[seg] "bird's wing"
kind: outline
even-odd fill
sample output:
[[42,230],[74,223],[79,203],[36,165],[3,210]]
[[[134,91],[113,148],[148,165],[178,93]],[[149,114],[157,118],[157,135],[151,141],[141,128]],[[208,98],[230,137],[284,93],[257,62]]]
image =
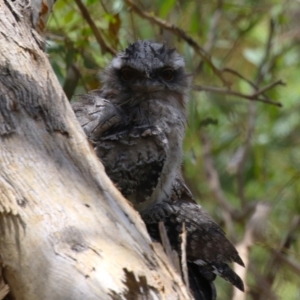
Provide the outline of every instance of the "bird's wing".
[[103,98],[100,90],[96,90],[80,97],[79,101],[72,104],[73,109],[88,138],[94,146],[97,155],[105,166],[106,172],[110,178],[117,186],[124,196],[134,203],[142,203],[148,199],[159,182],[160,177],[166,158],[166,153],[168,146],[168,141],[161,129],[156,126],[145,125],[141,126],[136,126],[126,119],[126,115],[121,108],[116,106],[110,101]]
[[160,240],[160,236],[157,224],[161,221],[164,222],[168,235],[172,247],[180,253],[181,251],[181,243],[182,225],[184,222],[187,233],[186,248],[186,254],[188,262],[193,263],[198,266],[198,271],[209,281],[214,279],[214,274],[218,275],[230,282],[243,291],[243,282],[235,272],[231,270],[227,263],[235,262],[243,266],[243,262],[235,248],[226,237],[224,231],[217,225],[203,208],[195,202],[191,193],[184,183],[183,179],[178,175],[173,184],[173,194],[171,200],[156,204],[149,210],[142,215],[151,236],[156,240]]
[[226,237],[224,232],[212,219],[208,214],[199,204],[187,203],[183,201],[177,201],[173,203],[177,210],[177,222],[182,223],[184,222],[191,241],[188,240],[188,253],[189,259],[194,261],[201,257],[206,257],[206,261],[225,262],[235,262],[241,265],[244,265],[235,248]]
[[154,126],[125,127],[124,130],[119,129],[113,130],[103,136],[96,145],[96,153],[102,161],[105,167],[107,173],[111,180],[116,183],[122,194],[134,203],[140,204],[148,199],[157,185],[166,159],[166,153],[168,145],[167,139],[160,129]]
[[122,111],[117,107],[110,101],[102,97],[100,90],[96,90],[84,95],[79,96],[79,101],[72,103],[72,107],[79,122],[89,139],[93,141],[102,136],[102,134],[114,126],[115,126],[123,121]]

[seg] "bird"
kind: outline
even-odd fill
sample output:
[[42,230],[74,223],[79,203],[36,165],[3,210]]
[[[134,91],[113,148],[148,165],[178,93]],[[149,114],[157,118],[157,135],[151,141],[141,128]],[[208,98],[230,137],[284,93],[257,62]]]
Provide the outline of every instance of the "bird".
[[80,96],[78,101],[71,104],[76,116],[104,167],[107,174],[124,196],[140,214],[145,223],[151,238],[155,241],[161,242],[158,224],[163,221],[172,248],[181,256],[181,241],[182,224],[185,224],[187,234],[186,255],[191,292],[197,300],[216,299],[216,294],[213,282],[217,274],[241,290],[244,289],[242,279],[227,265],[233,261],[243,266],[243,262],[235,248],[227,238],[224,232],[195,200],[192,194],[184,182],[181,170],[183,152],[182,146],[187,123],[186,109],[191,81],[191,75],[186,71],[183,57],[173,48],[166,47],[168,45],[145,40],[138,40],[130,45],[115,57],[101,75],[102,88]]

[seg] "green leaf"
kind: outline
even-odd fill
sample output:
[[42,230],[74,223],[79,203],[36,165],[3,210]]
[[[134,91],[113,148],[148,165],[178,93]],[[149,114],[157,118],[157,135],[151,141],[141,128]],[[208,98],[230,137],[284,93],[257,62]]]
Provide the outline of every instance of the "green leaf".
[[73,19],[75,15],[75,12],[77,11],[71,10],[64,16],[64,22],[66,23],[70,23]]
[[174,6],[176,2],[176,0],[165,0],[160,2],[162,2],[160,9],[160,15],[162,18],[166,18],[170,11]]

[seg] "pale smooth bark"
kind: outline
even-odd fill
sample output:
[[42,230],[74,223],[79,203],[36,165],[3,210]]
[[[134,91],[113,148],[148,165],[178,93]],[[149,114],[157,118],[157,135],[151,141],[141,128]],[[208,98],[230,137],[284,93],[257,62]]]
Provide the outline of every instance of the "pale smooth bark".
[[[256,206],[252,216],[248,222],[246,227],[246,231],[243,239],[236,247],[236,248],[240,255],[243,261],[245,266],[244,267],[234,264],[234,271],[238,274],[245,284],[245,291],[247,292],[248,288],[246,284],[246,278],[247,272],[249,268],[250,262],[250,255],[252,248],[257,241],[262,238],[265,232],[266,226],[266,222],[270,213],[271,209],[270,205],[263,202],[259,202]],[[247,293],[241,291],[234,287],[234,291],[232,300],[246,300],[247,296]],[[274,299],[271,296],[270,299]]]
[[179,276],[172,268],[160,246],[152,244],[138,213],[134,211],[109,180],[88,142],[51,68],[38,35],[32,27],[31,6],[17,5],[27,1],[18,1],[0,0],[0,256],[5,279],[15,299],[73,299],[191,299]]

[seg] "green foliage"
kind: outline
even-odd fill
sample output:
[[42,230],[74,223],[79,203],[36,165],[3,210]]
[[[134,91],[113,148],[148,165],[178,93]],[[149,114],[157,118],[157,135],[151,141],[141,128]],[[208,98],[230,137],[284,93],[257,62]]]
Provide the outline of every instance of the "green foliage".
[[[261,278],[266,277],[274,259],[273,250],[278,250],[290,232],[291,222],[296,215],[300,215],[300,154],[298,146],[300,141],[300,95],[299,74],[300,62],[299,39],[299,20],[300,8],[296,1],[282,0],[201,1],[165,0],[149,1],[141,0],[136,2],[143,11],[160,18],[181,28],[201,46],[207,49],[214,64],[221,70],[227,68],[237,71],[241,77],[228,72],[221,73],[231,85],[231,90],[250,95],[257,91],[243,77],[256,84],[258,90],[282,78],[288,86],[275,86],[265,93],[271,100],[282,102],[283,108],[226,94],[192,91],[189,106],[189,124],[185,139],[184,174],[188,185],[197,199],[209,212],[219,224],[226,225],[222,207],[212,189],[205,171],[201,136],[204,132],[211,142],[211,156],[221,184],[221,188],[228,202],[237,210],[242,210],[247,204],[263,201],[271,205],[270,217],[263,221],[265,231],[251,250],[250,265],[247,275],[249,290],[248,299],[268,299],[261,289]],[[70,67],[76,67],[80,74],[75,94],[100,87],[97,77],[114,55],[99,43],[93,31],[74,1],[59,0],[55,5],[53,14],[48,25],[47,48],[53,68],[63,86]],[[82,0],[105,43],[116,51],[123,49],[128,43],[140,38],[167,42],[174,45],[185,58],[187,67],[193,75],[193,83],[206,87],[216,87],[224,89],[224,85],[208,63],[204,61],[183,38],[137,15],[128,5],[126,1]],[[291,300],[299,298],[299,276],[284,263],[280,261],[276,278],[271,284],[272,292],[280,299]],[[242,240],[251,214],[239,219],[232,219],[235,232],[228,232],[237,242]],[[286,257],[291,257],[300,264],[300,240],[295,238],[284,251]],[[222,280],[217,280],[219,299],[230,299],[231,286]],[[239,157],[246,146],[247,152],[241,168]],[[299,229],[291,234],[299,237]]]

